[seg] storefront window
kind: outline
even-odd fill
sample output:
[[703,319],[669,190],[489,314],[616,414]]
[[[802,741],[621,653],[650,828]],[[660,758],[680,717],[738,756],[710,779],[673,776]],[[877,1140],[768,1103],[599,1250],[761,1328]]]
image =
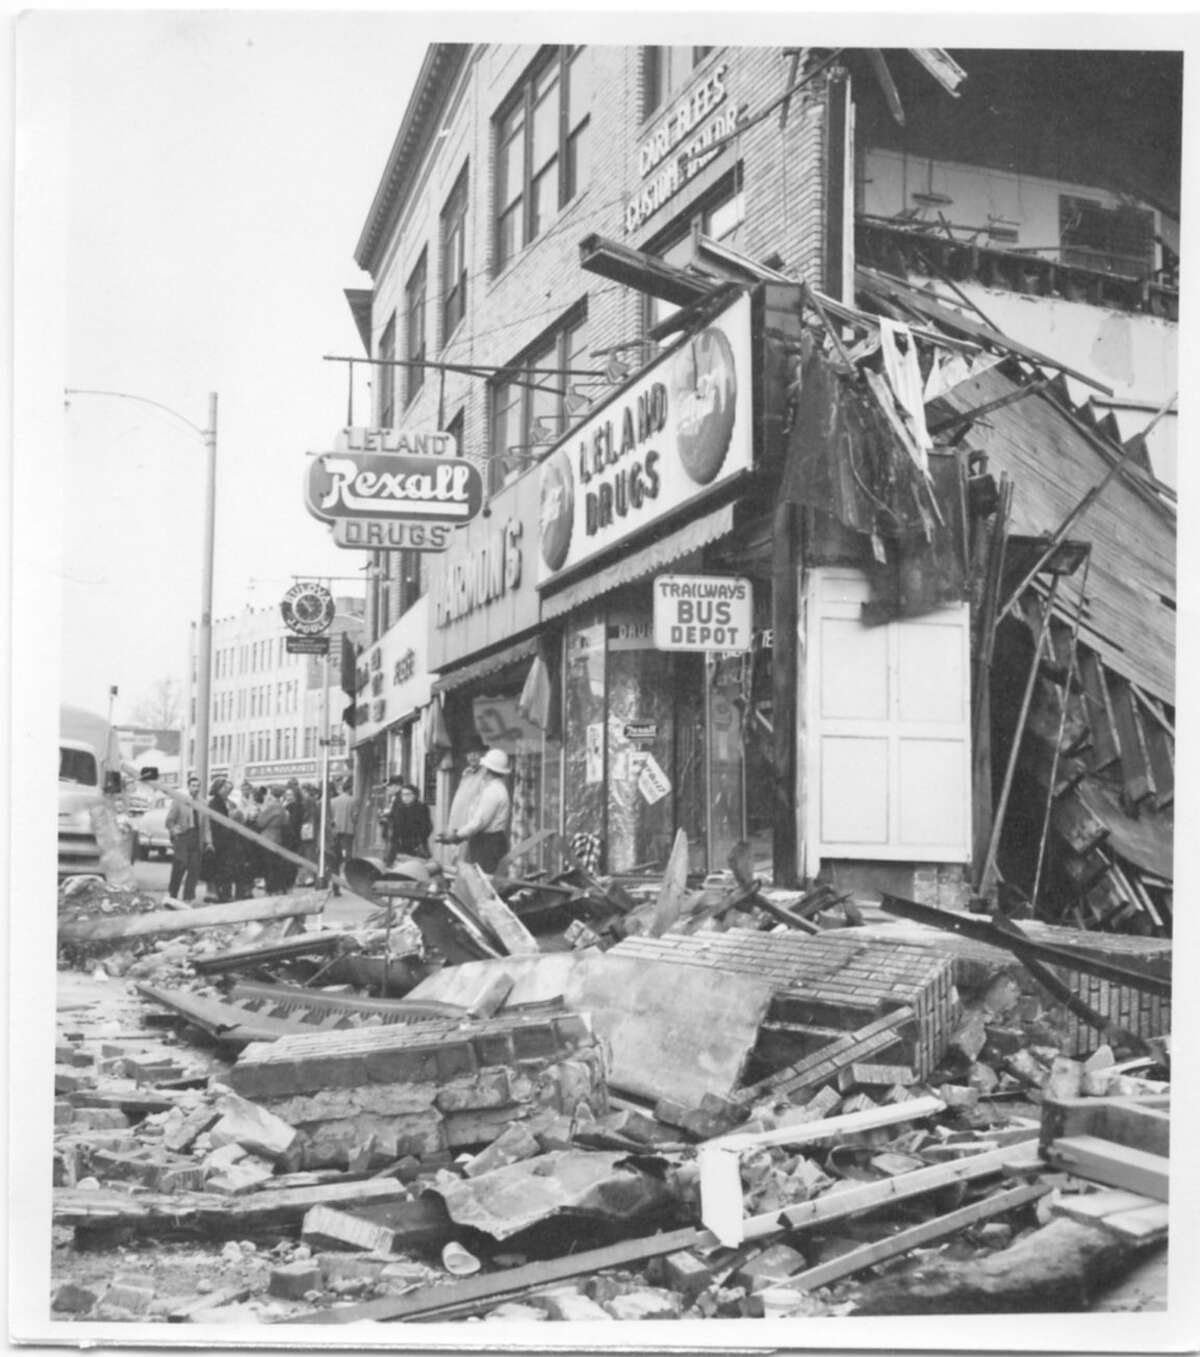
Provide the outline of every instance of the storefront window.
[[[566,834],[595,834],[600,840],[602,871],[618,873],[663,869],[680,828],[689,842],[689,872],[724,870],[732,847],[748,836],[745,719],[753,669],[749,655],[709,656],[654,648],[650,591],[635,588],[602,608],[579,615],[566,632],[565,744]],[[754,845],[756,860],[770,857],[771,776],[769,766],[761,771],[755,807],[763,819],[765,842]]]
[[564,804],[564,826],[568,839],[581,832],[604,836],[605,792],[605,642],[603,609],[578,613],[566,630],[564,662],[565,674],[563,718],[565,785],[570,790]]

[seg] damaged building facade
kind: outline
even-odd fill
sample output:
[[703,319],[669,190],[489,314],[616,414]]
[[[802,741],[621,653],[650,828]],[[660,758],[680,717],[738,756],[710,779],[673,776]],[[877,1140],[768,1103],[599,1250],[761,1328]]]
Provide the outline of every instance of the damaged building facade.
[[[389,772],[418,783],[443,827],[466,739],[477,734],[513,760],[513,842],[550,830],[566,834],[607,874],[660,871],[682,829],[693,874],[722,871],[735,844],[749,843],[756,869],[782,886],[815,880],[962,909],[974,898],[1073,925],[1165,934],[1171,927],[1175,582],[1174,423],[1180,65],[1168,55],[1106,53],[1085,82],[1078,54],[748,48],[436,46],[430,47],[355,251],[374,287],[348,294],[375,376],[371,428],[445,432],[484,476],[485,508],[440,551],[373,550],[354,749],[358,785],[380,799]],[[1080,83],[1073,115],[1041,119],[1038,104],[1067,79]],[[1022,138],[1022,120],[1056,133]]]

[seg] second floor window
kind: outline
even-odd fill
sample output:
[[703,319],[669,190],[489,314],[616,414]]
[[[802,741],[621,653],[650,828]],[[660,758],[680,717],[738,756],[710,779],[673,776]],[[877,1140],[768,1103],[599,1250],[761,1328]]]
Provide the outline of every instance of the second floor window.
[[698,65],[713,51],[713,47],[685,46],[655,46],[645,48],[645,68],[643,116],[647,117],[670,100],[679,89],[687,82]]
[[442,340],[447,342],[466,312],[467,268],[466,230],[468,167],[464,166],[443,208],[441,219],[442,271]]
[[568,370],[586,370],[593,365],[587,356],[587,316],[576,313],[496,377],[492,390],[492,455],[489,462],[488,490],[490,494],[547,450],[583,412],[587,399],[574,399],[586,378],[566,375]]
[[411,403],[424,384],[425,369],[421,365],[426,357],[426,319],[427,253],[423,250],[417,264],[407,282],[405,292],[406,318],[406,360],[415,365],[405,369],[405,392],[406,404]]
[[379,427],[388,428],[393,426],[395,410],[395,368],[390,364],[395,357],[395,318],[394,313],[385,327],[379,342],[378,357],[381,361],[377,369]]
[[533,67],[503,107],[495,123],[496,169],[495,194],[495,256],[497,269],[545,230],[550,221],[586,184],[589,172],[587,131],[591,98],[587,80],[587,61],[582,58],[583,48],[550,48]]

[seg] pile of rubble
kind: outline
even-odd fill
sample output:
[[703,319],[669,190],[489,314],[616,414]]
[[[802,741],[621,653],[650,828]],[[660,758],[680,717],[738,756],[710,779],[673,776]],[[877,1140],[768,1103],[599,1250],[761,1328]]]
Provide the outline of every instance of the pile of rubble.
[[[771,892],[746,878],[670,896],[670,876],[646,897],[597,878],[570,881],[491,879],[464,867],[453,884],[360,878],[367,916],[361,928],[311,928],[321,895],[69,921],[64,935],[119,955],[136,936],[155,980],[122,990],[123,1015],[89,1027],[81,1005],[61,1005],[56,1081],[54,1313],[60,1318],[317,1323],[443,1319],[662,1319],[1087,1308],[1101,1286],[1165,1241],[1169,1134],[1169,1005],[1158,992],[1153,1010],[1127,996],[1162,989],[1163,943],[1151,959],[1107,961],[1057,929],[1001,946],[884,918],[862,902]],[[350,959],[369,964],[377,997],[330,974]],[[1112,992],[1111,1016],[1077,997],[1097,969]],[[1054,966],[1017,953],[1029,947],[1053,951]],[[556,932],[530,931],[553,915]]]

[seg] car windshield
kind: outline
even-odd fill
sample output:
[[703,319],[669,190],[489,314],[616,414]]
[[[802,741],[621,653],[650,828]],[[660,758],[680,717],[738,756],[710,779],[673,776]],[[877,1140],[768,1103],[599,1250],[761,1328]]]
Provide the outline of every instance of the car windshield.
[[59,773],[59,780],[77,783],[93,787],[98,785],[98,776],[96,760],[91,752],[84,750],[78,750],[60,746]]

